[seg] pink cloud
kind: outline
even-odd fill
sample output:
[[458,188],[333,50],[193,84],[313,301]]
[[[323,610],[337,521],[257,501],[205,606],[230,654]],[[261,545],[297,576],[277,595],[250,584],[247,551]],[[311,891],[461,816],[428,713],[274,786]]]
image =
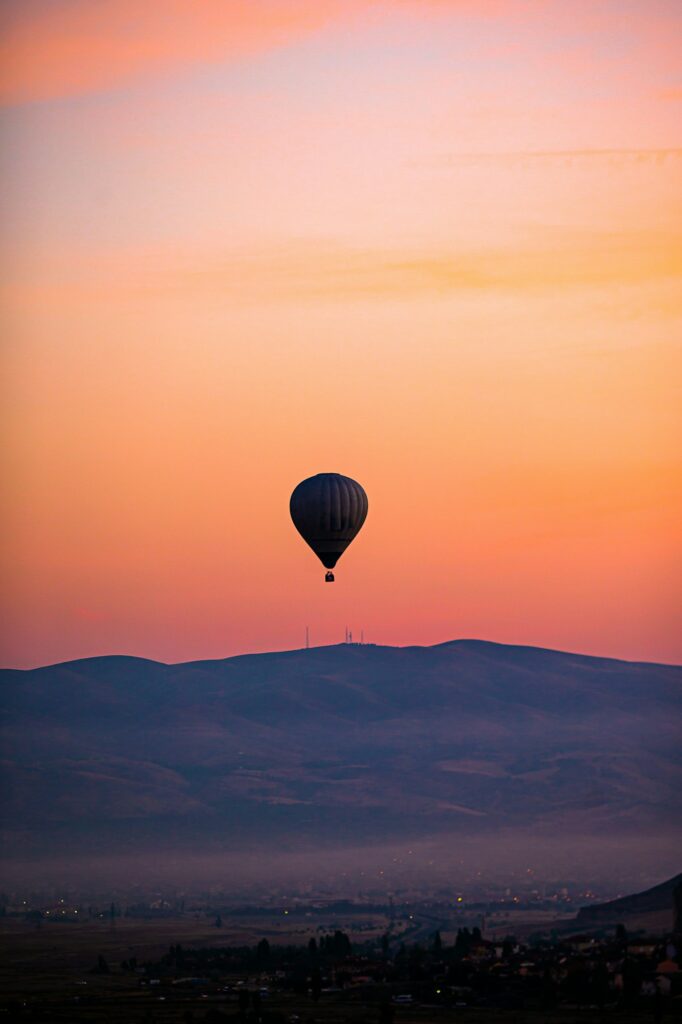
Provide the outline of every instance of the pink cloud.
[[381,15],[409,11],[425,19],[462,14],[484,18],[515,15],[543,9],[545,4],[535,0],[534,6],[522,0],[393,0],[392,4],[378,5],[372,0],[257,0],[154,0],[64,0],[60,2],[13,0],[5,6],[0,42],[0,103],[7,105],[53,99],[96,91],[196,66],[252,55],[294,42],[335,22],[378,10]]
[[284,4],[275,0],[204,0],[199,4],[191,0],[115,0],[105,3],[88,0],[73,0],[56,4],[14,4],[5,14],[0,55],[0,101],[6,104],[28,102],[84,93],[198,64],[251,54],[288,43],[322,27],[329,21],[360,6],[353,0],[289,0]]

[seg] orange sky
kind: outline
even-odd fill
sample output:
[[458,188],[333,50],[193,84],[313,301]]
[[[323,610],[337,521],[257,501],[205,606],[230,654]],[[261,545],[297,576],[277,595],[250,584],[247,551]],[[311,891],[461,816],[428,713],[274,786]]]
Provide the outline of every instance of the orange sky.
[[[28,666],[100,653],[129,653],[172,661],[302,645],[306,623],[316,644],[340,641],[346,624],[377,643],[430,643],[466,635],[632,658],[680,661],[680,394],[682,92],[680,7],[672,2],[472,0],[204,0],[11,0],[3,5],[0,101],[3,141],[3,548],[2,665]],[[288,519],[288,496],[299,479],[322,470],[358,478],[369,494],[370,514],[331,587]]]

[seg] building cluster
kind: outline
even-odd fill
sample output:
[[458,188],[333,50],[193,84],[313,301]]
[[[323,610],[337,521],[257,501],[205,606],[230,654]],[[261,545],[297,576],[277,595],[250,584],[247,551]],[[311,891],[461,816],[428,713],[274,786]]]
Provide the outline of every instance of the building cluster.
[[352,945],[342,931],[300,947],[271,946],[265,939],[254,948],[172,949],[159,963],[145,965],[141,983],[171,990],[177,986],[201,991],[225,1001],[248,1001],[249,993],[260,1000],[291,994],[311,1000],[358,1001],[371,1004],[491,1007],[501,1009],[545,1009],[658,1004],[682,1009],[682,950],[674,938],[629,938],[624,934],[602,939],[580,934],[554,943],[527,945],[510,939],[497,943],[483,939],[478,929],[460,929],[454,943],[445,945],[437,932],[429,945],[394,946],[387,935],[377,944]]

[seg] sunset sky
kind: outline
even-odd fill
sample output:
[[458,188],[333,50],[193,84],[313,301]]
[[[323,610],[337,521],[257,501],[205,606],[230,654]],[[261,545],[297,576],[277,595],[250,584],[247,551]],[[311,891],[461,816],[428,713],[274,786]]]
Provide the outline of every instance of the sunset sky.
[[[340,642],[346,625],[379,644],[433,643],[467,636],[646,660],[680,661],[680,325],[682,318],[682,6],[660,0],[24,0],[4,0],[1,15],[3,434],[2,665],[24,667],[97,654],[124,653],[174,661],[303,646],[306,623],[314,644]],[[288,496],[300,479],[323,470],[359,479],[370,497],[367,525],[342,560],[333,588],[289,521]]]

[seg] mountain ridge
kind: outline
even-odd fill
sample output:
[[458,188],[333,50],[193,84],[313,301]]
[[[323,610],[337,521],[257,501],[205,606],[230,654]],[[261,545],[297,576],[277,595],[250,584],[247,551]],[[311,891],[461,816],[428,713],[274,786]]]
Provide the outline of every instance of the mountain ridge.
[[330,644],[270,651],[247,652],[215,658],[202,658],[176,662],[166,662],[153,658],[128,654],[111,654],[93,655],[34,666],[30,668],[0,667],[0,672],[24,673],[88,663],[111,661],[141,662],[169,667],[174,667],[226,662],[244,658],[271,657],[342,648],[376,648],[400,651],[415,650],[431,650],[459,645],[478,646],[482,648],[504,649],[510,651],[526,651],[565,656],[599,662],[611,662],[634,665],[647,665],[669,668],[681,668],[682,664],[596,655],[530,644],[510,644],[473,637],[462,637],[426,645],[417,644],[397,645],[368,642],[341,642]]
[[17,855],[46,846],[114,849],[152,842],[240,844],[264,835],[279,843],[358,843],[451,834],[462,837],[521,829],[559,836],[628,834],[643,827],[658,835],[670,835],[682,792],[682,760],[676,723],[682,696],[681,667],[601,658],[544,648],[462,639],[426,647],[342,644],[168,664],[121,654],[88,658],[33,669],[0,671],[5,793],[4,842]]

